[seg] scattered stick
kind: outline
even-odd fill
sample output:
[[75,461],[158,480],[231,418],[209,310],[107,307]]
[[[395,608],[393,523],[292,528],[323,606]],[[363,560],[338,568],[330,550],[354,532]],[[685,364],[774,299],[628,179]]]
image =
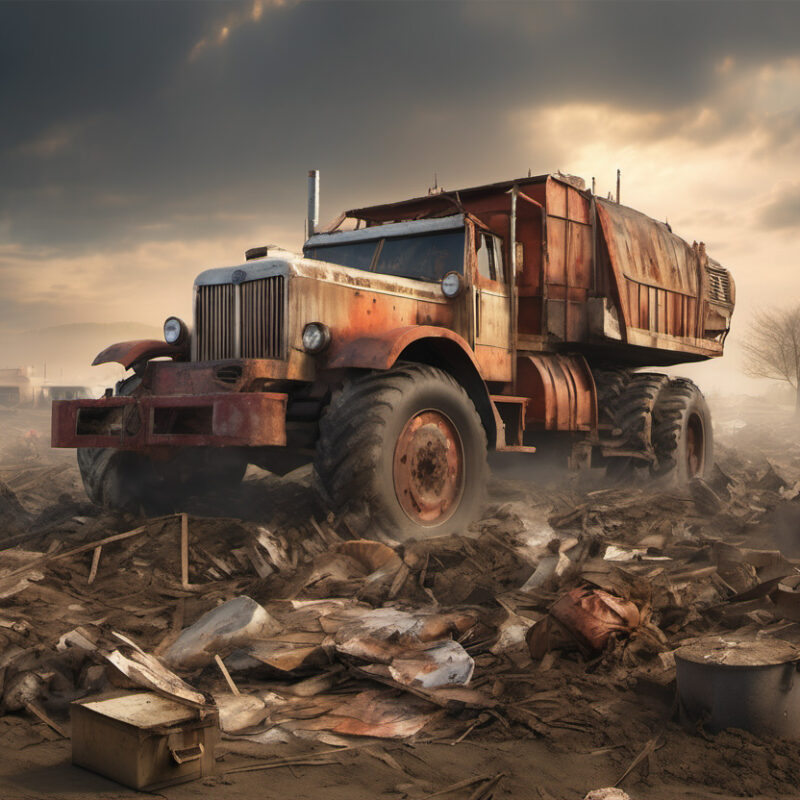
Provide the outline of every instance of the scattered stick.
[[8,578],[25,573],[35,568],[51,562],[60,560],[92,550],[97,547],[126,539],[141,534],[147,530],[147,526],[141,526],[124,533],[116,534],[106,537],[103,539],[65,551],[56,555],[46,555],[40,558],[30,562],[26,565],[3,577]]
[[476,720],[456,739],[449,744],[452,746],[461,743],[474,729],[480,722],[480,720]]
[[649,757],[656,749],[661,733],[647,741],[643,748],[631,763],[614,785],[617,788],[622,782],[644,759]]
[[241,694],[233,680],[230,674],[219,655],[215,654],[214,658],[222,674],[233,694],[237,696]]
[[94,548],[90,571],[87,582],[90,586],[94,581],[97,574],[100,558],[103,546],[99,545]]
[[482,786],[477,787],[469,797],[468,800],[488,800],[491,796],[490,791],[496,787],[499,782],[505,775],[505,773],[497,773],[496,775],[489,779],[489,781]]
[[189,563],[188,559],[189,555],[188,540],[188,517],[186,513],[181,513],[180,517],[181,529],[181,568],[182,586],[187,589],[190,588],[189,581]]
[[283,767],[304,766],[341,765],[342,762],[337,759],[329,758],[325,758],[315,759],[311,757],[306,757],[302,759],[284,759],[279,761],[269,762],[261,764],[236,767],[225,771],[225,774],[263,770]]
[[460,781],[426,796],[421,800],[427,800],[467,788],[477,783],[483,782],[498,776],[489,773]]
[[25,704],[25,708],[58,734],[63,738],[68,739],[70,738],[66,731],[49,717],[36,703],[30,701]]

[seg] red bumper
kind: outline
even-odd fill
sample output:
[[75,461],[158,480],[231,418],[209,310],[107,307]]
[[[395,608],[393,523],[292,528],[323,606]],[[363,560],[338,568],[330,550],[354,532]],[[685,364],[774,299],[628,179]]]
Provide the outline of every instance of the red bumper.
[[88,447],[108,447],[137,450],[155,447],[211,446],[216,447],[286,445],[285,423],[287,395],[280,393],[229,393],[208,395],[113,397],[91,400],[53,401],[51,446],[65,448]]

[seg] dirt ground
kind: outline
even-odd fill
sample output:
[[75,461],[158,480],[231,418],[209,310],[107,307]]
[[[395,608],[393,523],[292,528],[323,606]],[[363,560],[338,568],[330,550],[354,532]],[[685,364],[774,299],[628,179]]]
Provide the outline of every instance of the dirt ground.
[[[0,412],[0,672],[4,686],[0,720],[0,799],[62,797],[76,800],[148,797],[391,799],[436,797],[581,800],[590,790],[618,785],[635,800],[800,796],[800,743],[736,730],[712,733],[676,714],[674,649],[699,637],[720,634],[800,643],[800,628],[761,588],[777,575],[795,574],[800,553],[800,437],[788,412],[754,403],[716,404],[717,469],[709,483],[683,492],[642,482],[608,485],[598,477],[538,472],[525,460],[495,471],[485,518],[466,536],[401,546],[388,542],[397,565],[387,581],[378,581],[347,543],[352,536],[317,504],[306,469],[280,479],[252,469],[235,497],[200,497],[179,510],[188,513],[190,569],[188,588],[181,581],[180,518],[173,515],[153,520],[101,512],[85,499],[73,453],[48,447],[49,414],[45,410]],[[456,702],[435,692],[409,691],[379,671],[371,675],[362,662],[339,656],[324,665],[274,668],[266,678],[245,672],[233,675],[243,695],[269,689],[283,695],[303,677],[326,676],[326,702],[351,704],[364,692],[377,690],[398,707],[413,700],[428,722],[411,736],[337,735],[335,730],[267,741],[264,727],[222,737],[216,776],[143,795],[70,764],[70,741],[14,700],[14,682],[33,674],[32,703],[68,735],[68,703],[108,687],[97,657],[56,646],[61,636],[77,627],[102,639],[114,630],[130,637],[147,652],[162,656],[182,631],[224,600],[248,595],[279,618],[290,603],[342,597],[366,609],[395,608],[474,615],[474,625],[455,638],[474,661],[474,675]],[[614,635],[601,653],[549,644],[545,656],[533,659],[524,636],[568,590],[589,584],[636,605],[641,618],[634,630]],[[226,688],[214,666],[178,671],[191,686],[215,695]],[[93,557],[97,540],[142,528],[143,532],[105,546]],[[253,544],[266,529],[270,537],[267,552]],[[546,563],[551,571],[536,581],[530,577]],[[287,730],[304,730],[295,713]]]

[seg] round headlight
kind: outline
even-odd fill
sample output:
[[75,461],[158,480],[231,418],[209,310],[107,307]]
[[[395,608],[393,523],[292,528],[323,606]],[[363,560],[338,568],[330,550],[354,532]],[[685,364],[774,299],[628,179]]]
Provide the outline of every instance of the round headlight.
[[463,280],[461,275],[458,272],[452,271],[445,274],[441,282],[441,288],[443,293],[446,297],[451,299],[457,297],[461,292],[463,288]]
[[329,344],[331,336],[328,327],[321,323],[314,322],[306,325],[303,331],[302,338],[302,343],[305,350],[311,353],[317,353],[323,350]]
[[169,317],[164,323],[163,330],[164,338],[167,343],[176,345],[184,343],[188,336],[188,331],[187,327],[183,321],[176,317]]

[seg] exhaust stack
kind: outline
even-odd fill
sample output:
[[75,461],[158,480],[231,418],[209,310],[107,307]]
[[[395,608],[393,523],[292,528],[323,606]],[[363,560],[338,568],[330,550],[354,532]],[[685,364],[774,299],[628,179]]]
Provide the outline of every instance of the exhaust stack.
[[319,223],[319,170],[309,170],[308,175],[308,205],[306,239],[315,234]]

